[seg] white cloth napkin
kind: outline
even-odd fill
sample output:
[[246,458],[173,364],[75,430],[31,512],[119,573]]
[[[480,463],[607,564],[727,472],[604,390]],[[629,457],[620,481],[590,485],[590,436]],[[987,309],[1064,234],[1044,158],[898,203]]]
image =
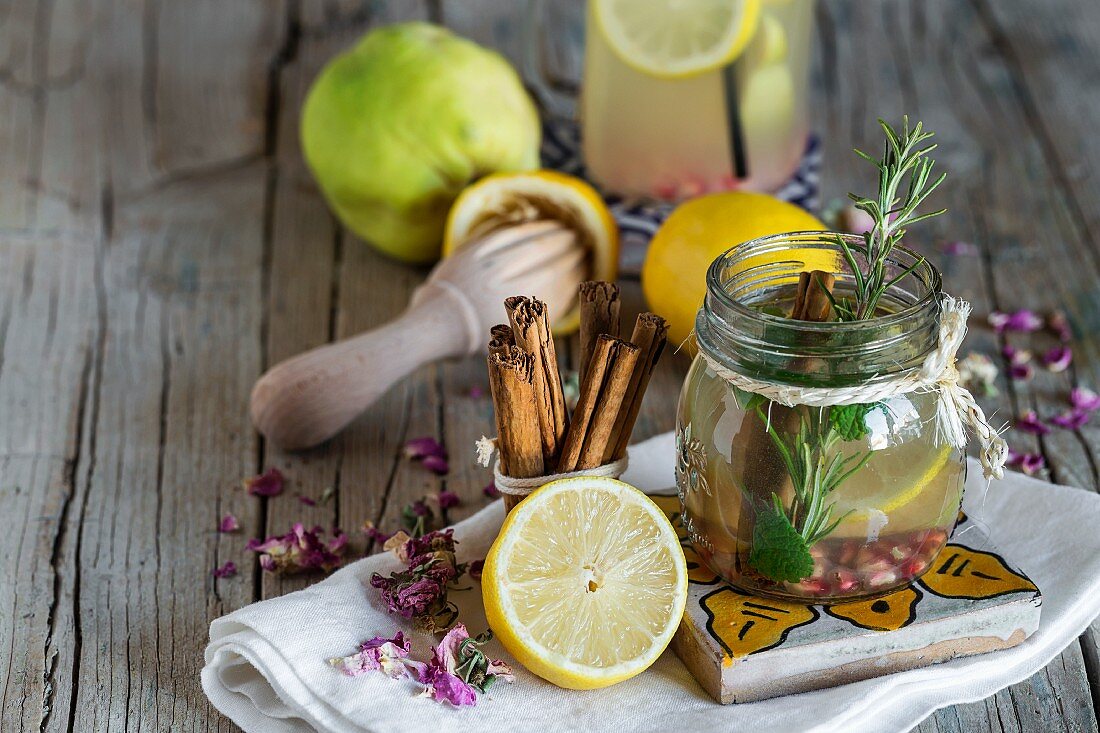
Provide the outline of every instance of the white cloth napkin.
[[[205,693],[217,708],[248,732],[359,731],[576,731],[752,730],[758,733],[785,731],[905,731],[942,706],[979,700],[1038,671],[1078,636],[1100,612],[1100,495],[1050,484],[1013,473],[993,484],[983,505],[984,481],[978,464],[971,464],[966,510],[987,527],[992,540],[1010,561],[1019,563],[1045,594],[1039,630],[1019,647],[814,692],[746,704],[719,706],[699,686],[670,650],[653,667],[631,680],[603,690],[580,692],[553,687],[515,664],[516,684],[494,686],[475,707],[459,709],[418,696],[421,687],[410,680],[392,680],[377,672],[351,679],[329,666],[325,660],[353,653],[359,642],[376,635],[389,636],[403,625],[380,605],[377,591],[365,584],[372,572],[388,573],[400,566],[389,553],[364,558],[305,590],[245,607],[213,622],[201,677]],[[648,492],[665,493],[673,486],[674,441],[670,433],[631,447],[631,467],[623,479]],[[460,561],[482,558],[502,522],[503,508],[498,502],[455,526]],[[477,584],[469,591],[450,593],[472,635],[486,627]],[[413,657],[425,659],[432,639],[414,634]],[[494,639],[486,652],[511,660]]]

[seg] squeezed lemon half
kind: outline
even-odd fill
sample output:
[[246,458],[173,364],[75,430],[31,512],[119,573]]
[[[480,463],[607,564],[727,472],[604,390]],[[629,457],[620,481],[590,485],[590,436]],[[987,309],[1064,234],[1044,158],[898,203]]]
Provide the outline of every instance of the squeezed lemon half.
[[685,609],[687,590],[687,564],[675,530],[662,510],[639,490],[614,479],[580,477],[551,482],[530,495],[509,514],[486,559],[482,579],[484,605],[490,628],[520,664],[544,679],[564,688],[589,689],[604,687],[631,678],[649,667],[669,644]]

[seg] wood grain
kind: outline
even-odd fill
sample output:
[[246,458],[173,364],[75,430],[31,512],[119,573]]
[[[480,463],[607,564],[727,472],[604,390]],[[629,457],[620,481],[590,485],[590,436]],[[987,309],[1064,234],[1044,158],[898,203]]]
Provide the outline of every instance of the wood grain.
[[[373,26],[407,18],[434,18],[522,60],[522,12],[499,0],[310,0],[165,3],[152,0],[29,1],[0,4],[0,415],[0,496],[11,529],[0,540],[0,731],[233,729],[202,697],[197,676],[210,619],[255,600],[296,589],[317,579],[263,576],[243,546],[249,536],[284,532],[294,520],[342,527],[353,534],[352,554],[371,549],[356,529],[367,519],[394,530],[404,504],[447,487],[462,500],[445,518],[454,521],[489,503],[481,492],[490,475],[472,462],[472,442],[493,431],[484,364],[480,356],[425,367],[401,382],[343,435],[314,451],[290,455],[263,444],[247,425],[247,390],[263,368],[293,353],[376,326],[397,314],[426,273],[385,259],[338,227],[321,198],[298,152],[297,114],[310,83],[323,64]],[[1043,350],[1047,339],[998,336],[976,324],[992,309],[1066,309],[1078,337],[1073,369],[1023,382],[999,381],[1000,395],[981,402],[1002,423],[1028,408],[1047,416],[1061,410],[1071,385],[1100,386],[1100,245],[1097,241],[1100,147],[1090,123],[1100,110],[1100,10],[1092,0],[1029,2],[885,0],[879,3],[819,2],[814,115],[826,145],[826,200],[873,186],[873,177],[847,148],[878,145],[875,116],[915,115],[940,134],[939,160],[951,175],[940,198],[952,213],[912,234],[943,271],[948,290],[975,303],[975,323],[965,348],[996,354],[1005,343]],[[921,724],[920,731],[1096,731],[1100,684],[1100,625],[1034,676],[981,702],[940,710]],[[1096,491],[1100,449],[1100,423],[1041,437],[1010,432],[1013,447],[1044,454],[1053,480]],[[688,359],[671,343],[653,375],[634,434],[637,440],[671,429]],[[451,472],[440,478],[400,455],[406,438],[439,437],[451,452]],[[274,464],[289,476],[286,495],[265,501],[244,495],[238,480]],[[977,243],[978,257],[945,257],[935,245],[951,238]],[[637,282],[622,283],[625,322],[644,308]],[[217,518],[229,510],[242,520],[241,534],[217,535]],[[242,569],[236,578],[212,581],[209,570],[229,559]],[[561,367],[576,366],[576,338],[557,344]],[[329,485],[338,490],[330,502],[314,508],[298,503],[298,494],[318,499]]]

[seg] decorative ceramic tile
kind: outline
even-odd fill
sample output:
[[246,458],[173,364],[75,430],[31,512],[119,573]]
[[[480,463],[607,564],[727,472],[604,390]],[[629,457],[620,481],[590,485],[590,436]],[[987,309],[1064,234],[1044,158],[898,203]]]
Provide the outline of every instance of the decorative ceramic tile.
[[754,597],[724,583],[697,558],[678,520],[679,505],[676,497],[653,497],[673,519],[684,543],[690,577],[688,606],[672,647],[705,689],[721,703],[746,702],[833,686],[970,655],[1016,646],[1038,628],[1042,595],[1031,580],[997,553],[980,527],[962,516],[954,537],[924,576],[909,587],[879,598],[824,606]]

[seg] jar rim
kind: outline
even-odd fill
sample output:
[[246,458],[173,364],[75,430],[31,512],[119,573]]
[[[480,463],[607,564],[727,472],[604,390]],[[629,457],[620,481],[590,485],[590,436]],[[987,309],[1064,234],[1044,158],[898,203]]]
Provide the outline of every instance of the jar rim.
[[[744,316],[770,321],[789,324],[791,319],[757,310],[749,307],[728,293],[721,279],[721,274],[734,259],[763,254],[759,250],[773,244],[789,244],[797,238],[818,239],[832,238],[833,243],[838,236],[848,243],[863,243],[862,235],[826,230],[801,230],[797,231],[762,236],[730,247],[715,259],[708,268],[706,279],[707,294],[716,297],[724,305],[737,311]],[[929,272],[929,281],[926,285],[926,292],[914,302],[899,310],[867,319],[851,321],[829,321],[823,322],[799,321],[800,327],[840,332],[847,330],[854,332],[871,327],[887,326],[912,317],[931,304],[938,304],[942,291],[942,279],[938,270],[924,257],[911,249],[901,245],[895,245],[890,253],[900,252],[912,259],[913,263],[922,262]]]
[[853,277],[839,243],[862,244],[862,236],[830,231],[800,231],[764,236],[733,246],[713,261],[707,273],[707,295],[697,319],[696,334],[700,350],[742,374],[790,385],[838,387],[877,382],[921,366],[928,353],[937,347],[943,282],[938,271],[927,259],[907,248],[896,246],[887,259],[888,274],[895,276],[911,268],[911,273],[890,287],[882,301],[894,307],[881,315],[857,321],[802,321],[766,312],[759,306],[782,302],[790,296],[799,273],[817,269],[835,272],[838,281],[851,285]]

